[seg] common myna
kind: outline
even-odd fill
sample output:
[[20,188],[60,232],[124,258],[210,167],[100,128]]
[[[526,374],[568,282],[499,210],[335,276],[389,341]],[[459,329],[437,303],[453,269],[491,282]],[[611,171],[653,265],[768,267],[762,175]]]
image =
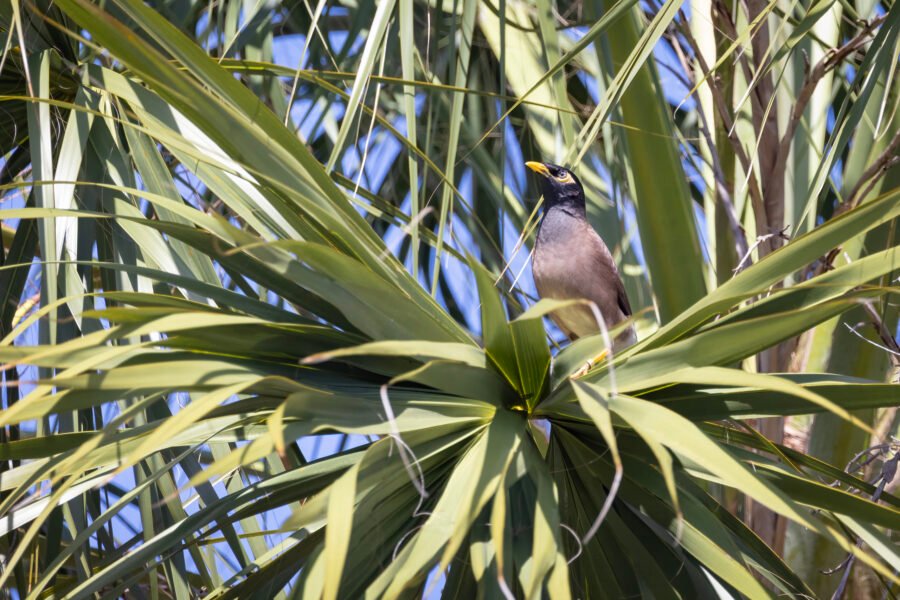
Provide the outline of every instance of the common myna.
[[[608,329],[612,329],[633,314],[621,279],[609,249],[587,220],[584,190],[578,178],[568,169],[548,163],[527,162],[526,166],[542,176],[540,181],[544,202],[544,213],[539,225],[532,261],[534,279],[540,297],[565,300],[582,299],[592,301],[598,308]],[[556,310],[550,316],[571,340],[598,333],[600,329],[594,313],[588,304],[578,304]],[[634,327],[630,326],[618,335],[613,344],[614,351],[636,342]],[[601,361],[605,356],[606,352],[594,359],[593,363]]]

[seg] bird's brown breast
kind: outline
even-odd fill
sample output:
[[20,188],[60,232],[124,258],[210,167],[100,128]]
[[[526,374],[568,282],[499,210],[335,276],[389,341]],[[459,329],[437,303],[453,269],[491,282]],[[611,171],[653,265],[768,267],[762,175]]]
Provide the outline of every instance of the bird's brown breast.
[[[584,299],[593,302],[599,310],[607,326],[612,327],[627,317],[620,305],[619,296],[621,284],[613,259],[606,245],[585,219],[559,209],[550,209],[542,221],[532,261],[533,274],[539,295],[543,298],[564,299]],[[575,338],[595,334],[599,329],[595,315],[589,305],[578,305],[556,310],[551,316],[569,337]]]

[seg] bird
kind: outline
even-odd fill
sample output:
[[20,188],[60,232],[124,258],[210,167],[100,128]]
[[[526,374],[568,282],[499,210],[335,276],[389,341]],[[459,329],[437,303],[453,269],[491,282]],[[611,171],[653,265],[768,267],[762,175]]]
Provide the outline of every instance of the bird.
[[[540,221],[532,258],[533,277],[540,297],[561,300],[586,300],[595,304],[609,331],[631,318],[632,311],[623,282],[608,247],[587,220],[584,188],[575,174],[570,170],[554,164],[532,161],[527,161],[526,166],[541,176],[540,186],[544,200],[544,210]],[[591,305],[583,303],[560,308],[550,313],[550,317],[572,341],[600,332],[600,327]],[[629,323],[613,342],[613,353],[635,343],[637,339],[633,325]],[[608,353],[608,349],[590,361],[575,376],[579,376],[605,359]]]

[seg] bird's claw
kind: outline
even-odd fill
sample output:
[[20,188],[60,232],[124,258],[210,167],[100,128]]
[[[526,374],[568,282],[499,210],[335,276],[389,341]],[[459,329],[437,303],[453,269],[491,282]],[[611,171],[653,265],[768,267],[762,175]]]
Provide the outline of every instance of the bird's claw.
[[581,377],[587,374],[593,366],[593,362],[591,360],[587,360],[571,377],[576,379]]
[[595,365],[599,364],[605,360],[609,352],[605,349],[604,351],[585,362],[571,377],[575,379],[579,378],[587,374]]

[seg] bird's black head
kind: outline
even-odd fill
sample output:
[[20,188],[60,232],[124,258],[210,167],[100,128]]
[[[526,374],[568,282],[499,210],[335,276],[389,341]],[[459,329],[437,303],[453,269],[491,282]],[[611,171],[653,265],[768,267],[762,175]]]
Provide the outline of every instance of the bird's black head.
[[524,164],[541,176],[541,188],[547,210],[556,206],[561,206],[583,212],[585,208],[585,199],[584,190],[580,182],[573,172],[563,167],[554,164],[529,161]]

